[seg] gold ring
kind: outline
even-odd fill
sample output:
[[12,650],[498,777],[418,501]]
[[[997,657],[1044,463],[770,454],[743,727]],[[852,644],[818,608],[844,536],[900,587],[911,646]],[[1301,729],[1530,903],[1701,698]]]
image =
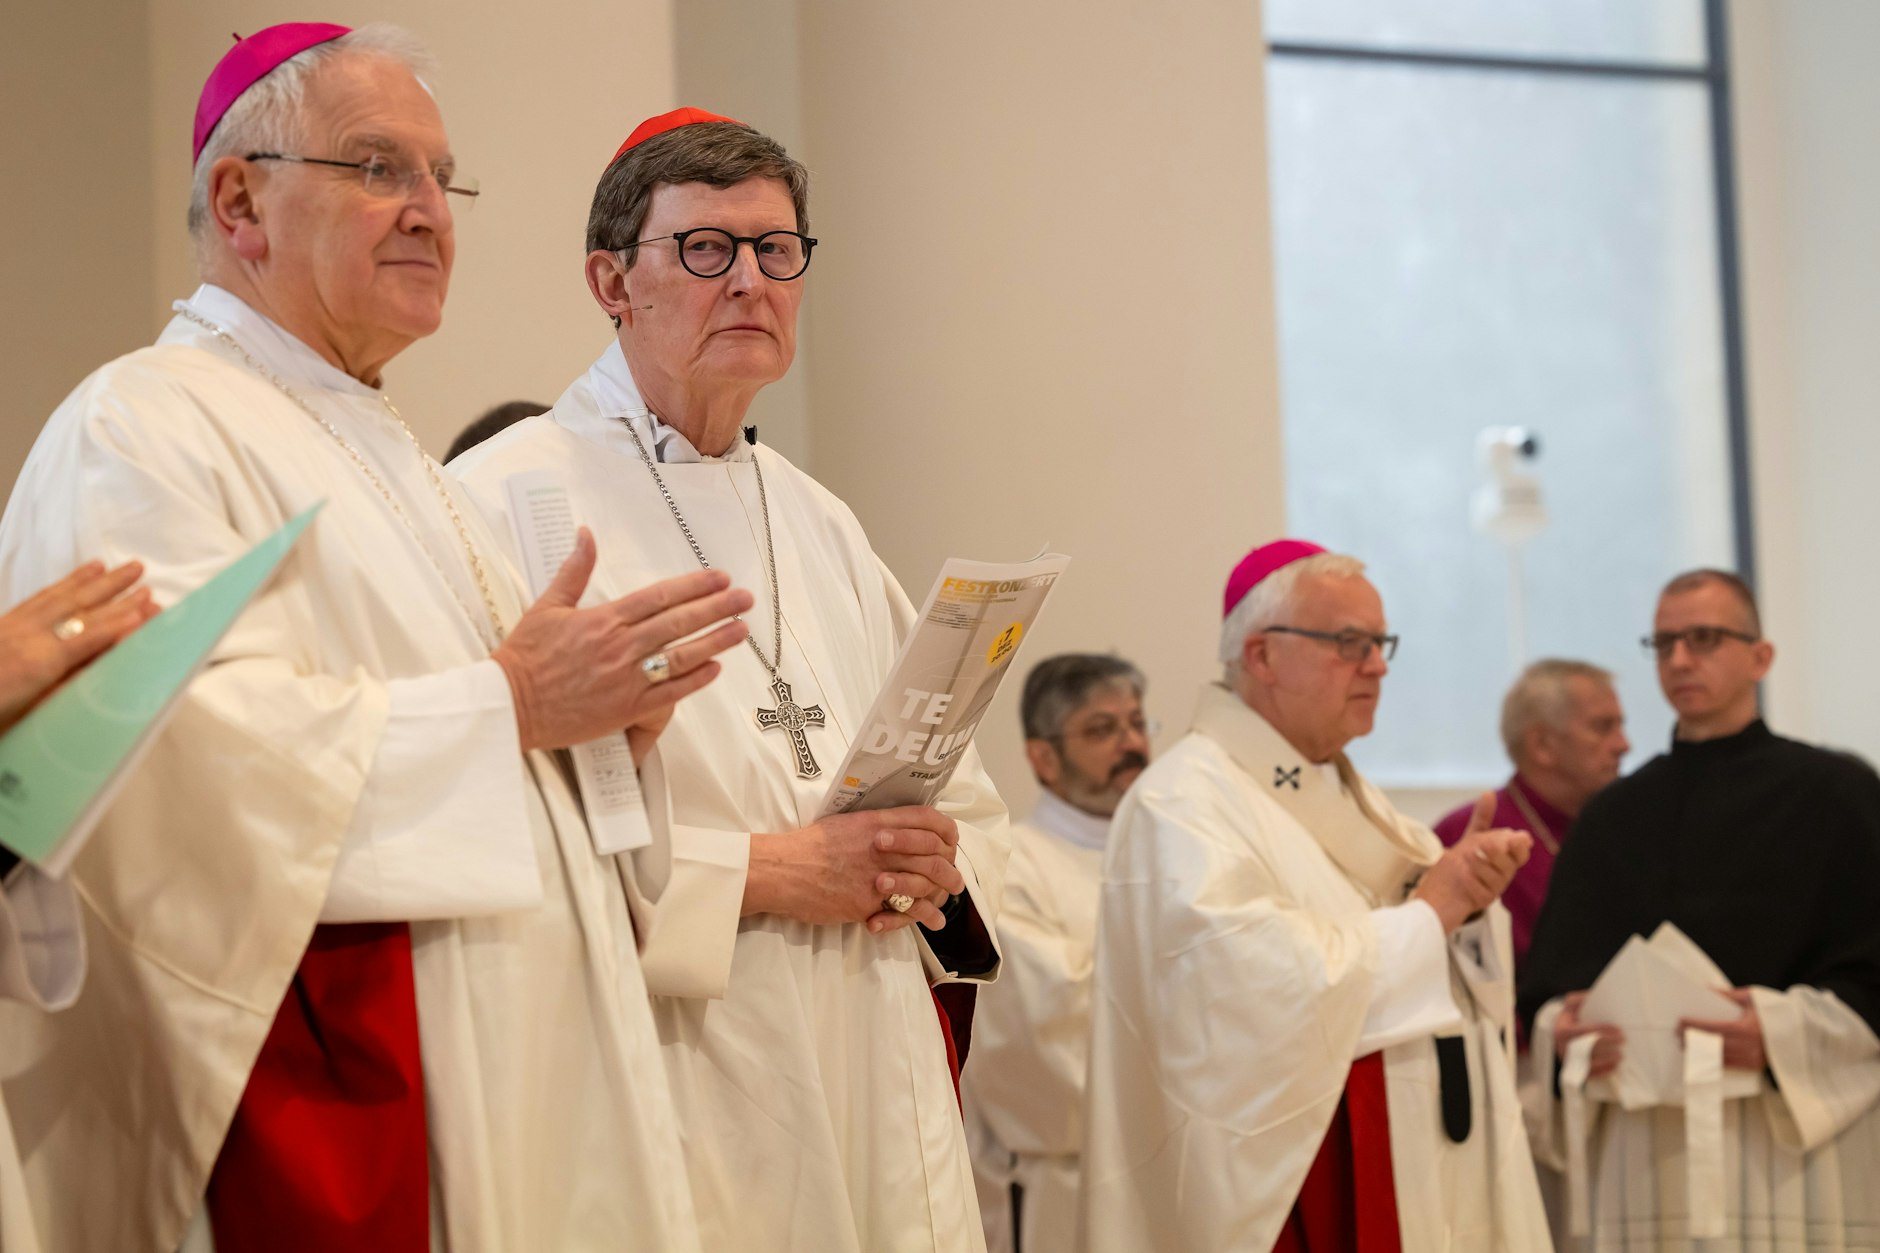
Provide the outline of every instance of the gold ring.
[[81,616],[75,614],[59,622],[51,628],[52,634],[61,642],[69,641],[83,634],[87,627]]
[[662,651],[652,654],[641,661],[640,669],[650,684],[657,684],[667,681],[671,676],[671,667],[667,654]]
[[912,908],[915,902],[913,897],[903,894],[895,894],[888,897],[884,903],[897,913],[905,914]]

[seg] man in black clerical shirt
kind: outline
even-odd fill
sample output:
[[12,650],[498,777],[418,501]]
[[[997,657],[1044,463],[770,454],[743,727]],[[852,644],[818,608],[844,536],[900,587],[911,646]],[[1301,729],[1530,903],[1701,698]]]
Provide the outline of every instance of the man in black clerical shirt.
[[[1861,759],[1776,736],[1758,716],[1757,687],[1775,658],[1747,584],[1731,573],[1697,569],[1666,585],[1646,647],[1656,655],[1661,688],[1678,715],[1671,749],[1591,799],[1564,847],[1520,977],[1519,1010],[1526,1023],[1544,1010],[1557,1056],[1578,1036],[1597,1033],[1590,1074],[1596,1079],[1617,1067],[1626,1043],[1617,1026],[1579,1020],[1583,994],[1627,940],[1670,920],[1728,976],[1740,1017],[1683,1024],[1722,1036],[1724,1067],[1761,1073],[1773,1145],[1739,1143],[1730,1160],[1743,1162],[1724,1201],[1731,1236],[1716,1248],[1738,1248],[1756,1232],[1844,1230],[1876,1206],[1837,1187],[1792,1187],[1797,1175],[1811,1179],[1838,1153],[1837,1176],[1850,1167],[1849,1154],[1880,1169],[1880,1111],[1869,1081],[1880,1068],[1880,787],[1880,779]],[[1601,1231],[1671,1239],[1689,1218],[1681,1188],[1661,1187],[1664,1173],[1641,1164],[1668,1157],[1670,1145],[1596,1145],[1592,1168],[1593,1249],[1607,1247]],[[1765,1137],[1763,1116],[1728,1119],[1726,1135]],[[1623,1187],[1601,1167],[1604,1157],[1633,1157],[1632,1177]],[[1619,1111],[1610,1109],[1600,1135],[1615,1134]]]

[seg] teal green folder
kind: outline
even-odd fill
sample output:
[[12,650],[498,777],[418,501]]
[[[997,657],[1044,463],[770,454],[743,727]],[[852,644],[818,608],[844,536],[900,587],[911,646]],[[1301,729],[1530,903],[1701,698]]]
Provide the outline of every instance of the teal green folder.
[[0,842],[50,875],[62,875],[136,760],[166,720],[180,694],[248,604],[265,585],[321,507],[324,501],[306,510],[89,665],[0,738]]

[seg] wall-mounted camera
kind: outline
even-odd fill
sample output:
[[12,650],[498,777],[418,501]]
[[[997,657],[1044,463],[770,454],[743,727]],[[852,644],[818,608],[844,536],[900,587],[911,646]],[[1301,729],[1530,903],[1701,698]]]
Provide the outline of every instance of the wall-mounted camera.
[[1538,478],[1524,469],[1538,458],[1541,446],[1537,434],[1520,427],[1487,427],[1479,433],[1476,444],[1477,460],[1485,479],[1471,498],[1471,522],[1475,530],[1512,546],[1523,544],[1545,529],[1548,519]]

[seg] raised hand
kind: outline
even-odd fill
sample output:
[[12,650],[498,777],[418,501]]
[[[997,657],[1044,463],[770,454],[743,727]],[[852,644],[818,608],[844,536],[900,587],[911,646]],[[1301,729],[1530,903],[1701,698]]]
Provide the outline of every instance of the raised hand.
[[[959,834],[955,821],[926,806],[903,807],[836,815],[791,832],[753,835],[743,913],[771,913],[818,925],[866,922],[873,933],[882,934],[918,922],[938,931],[945,924],[940,909],[950,895],[965,890],[965,881],[954,865]],[[885,898],[898,893],[914,898],[914,905],[904,914],[884,908]]]
[[143,574],[143,565],[134,561],[109,570],[98,562],[87,563],[0,616],[0,731],[9,727],[61,682],[159,612],[148,588],[134,587]]
[[[741,621],[725,621],[752,607],[751,593],[731,588],[728,574],[708,569],[658,582],[607,604],[586,609],[575,608],[597,561],[592,533],[582,527],[574,549],[543,596],[520,618],[493,655],[508,676],[515,702],[519,734],[523,749],[567,747],[626,729],[639,759],[670,717],[674,704],[713,681],[722,667],[712,657],[743,642],[748,630]],[[641,663],[661,652],[668,662],[664,681],[647,674]]]
[[1523,831],[1490,828],[1497,803],[1492,793],[1484,793],[1478,800],[1464,835],[1424,874],[1411,898],[1424,900],[1437,914],[1447,934],[1455,931],[1496,900],[1531,853],[1532,837]]

